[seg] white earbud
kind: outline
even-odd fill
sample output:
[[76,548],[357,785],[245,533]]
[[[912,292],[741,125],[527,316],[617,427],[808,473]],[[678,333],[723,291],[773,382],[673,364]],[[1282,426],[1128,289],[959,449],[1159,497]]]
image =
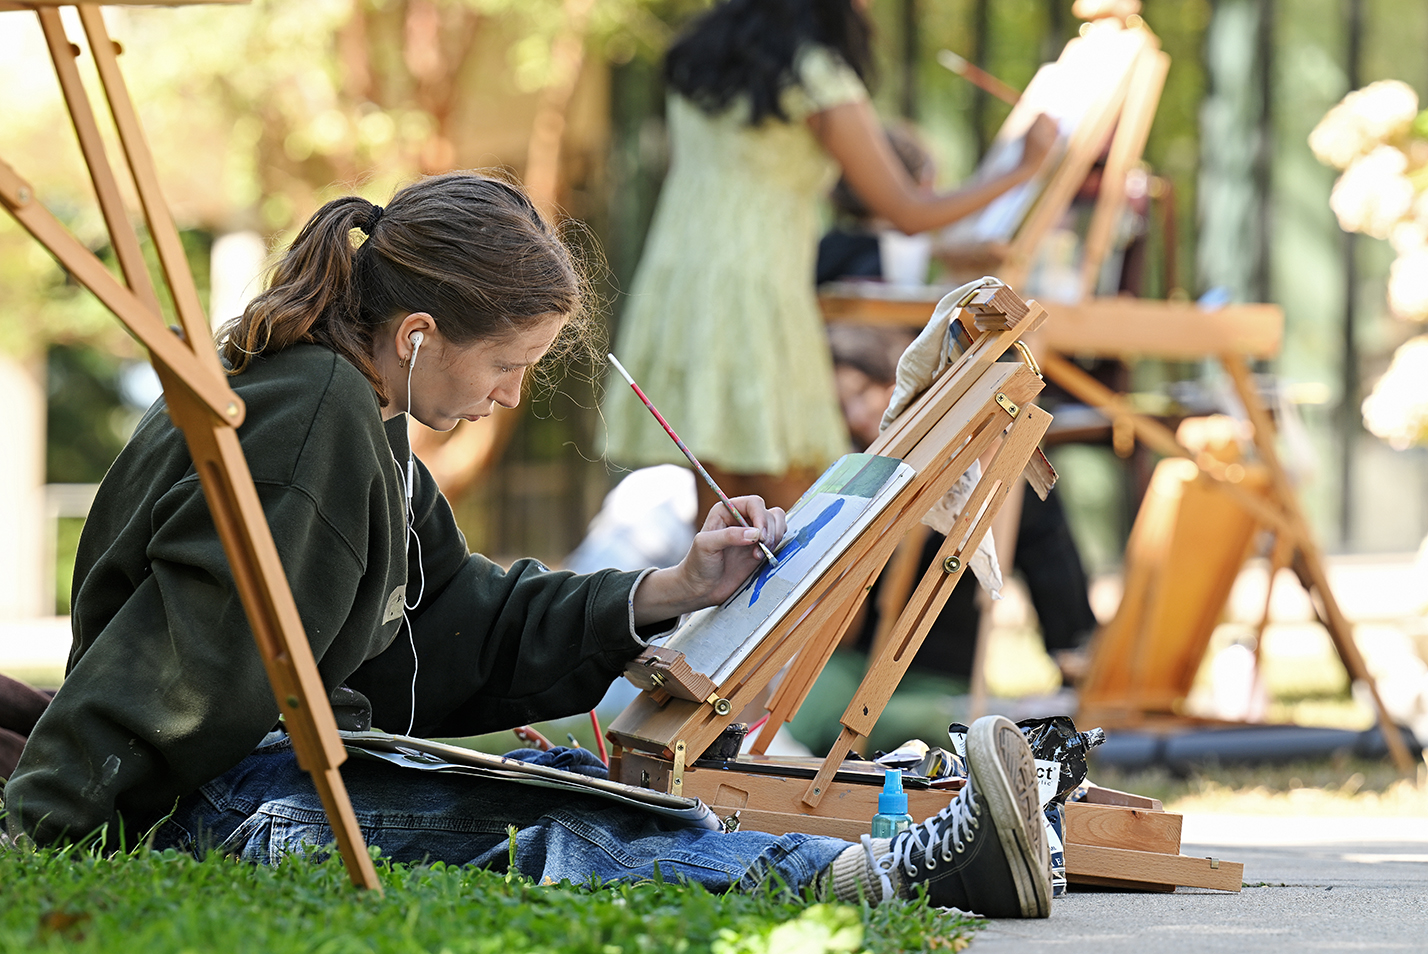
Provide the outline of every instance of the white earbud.
[[[412,404],[411,400],[412,372],[421,346],[424,340],[424,333],[418,329],[409,334],[408,340],[413,349],[411,356],[407,364],[408,375],[407,386],[407,414],[410,418]],[[406,494],[409,503],[414,487],[414,458],[409,448],[406,478]]]

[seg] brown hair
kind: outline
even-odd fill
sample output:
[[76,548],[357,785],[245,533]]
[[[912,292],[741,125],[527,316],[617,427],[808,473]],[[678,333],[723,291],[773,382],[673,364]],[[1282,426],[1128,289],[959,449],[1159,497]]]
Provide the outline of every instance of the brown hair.
[[860,372],[879,386],[895,384],[897,367],[901,356],[915,336],[908,330],[845,324],[829,324],[827,331],[834,366],[848,366]]
[[[399,190],[384,209],[354,195],[333,200],[313,214],[275,268],[268,288],[222,329],[222,353],[233,374],[244,370],[255,356],[275,353],[297,343],[317,343],[345,357],[370,380],[383,406],[390,400],[371,351],[379,328],[404,313],[427,312],[443,336],[456,345],[507,336],[554,314],[571,319],[561,337],[589,338],[589,321],[582,321],[582,280],[569,248],[518,187],[499,179],[473,173],[451,173],[423,179]],[[367,239],[354,247],[351,230],[366,231]],[[554,351],[568,350],[568,342],[558,341]]]

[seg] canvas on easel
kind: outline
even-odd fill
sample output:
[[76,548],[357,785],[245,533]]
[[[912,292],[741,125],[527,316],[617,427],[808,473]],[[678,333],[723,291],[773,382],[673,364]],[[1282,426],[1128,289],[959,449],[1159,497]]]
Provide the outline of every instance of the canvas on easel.
[[[679,652],[692,671],[710,679],[709,689],[727,678],[809,588],[913,477],[912,468],[895,458],[855,453],[841,458],[805,492],[789,512],[786,532],[778,553],[778,564],[766,562],[723,604],[693,613],[662,646],[663,653]],[[708,694],[680,695],[689,682],[656,680],[647,658],[630,663],[626,677],[640,689],[666,690],[697,702],[708,698]]]
[[[679,643],[683,648],[651,647],[628,669],[645,689],[610,726],[608,736],[615,745],[611,772],[619,781],[704,800],[717,812],[761,831],[797,831],[856,838],[874,812],[880,776],[845,760],[856,741],[871,730],[1014,483],[1032,460],[1051,417],[1031,402],[1042,386],[1040,377],[1015,345],[1044,321],[1045,311],[995,283],[969,293],[953,321],[956,337],[967,346],[920,397],[888,426],[866,454],[842,466],[852,474],[873,466],[882,472],[871,485],[890,492],[885,504],[868,508],[872,515],[830,559],[803,572],[798,594],[782,604],[772,621],[744,621],[744,629],[714,633],[715,650],[703,660],[694,628]],[[985,453],[992,456],[926,576],[922,579],[840,721],[841,734],[826,758],[796,763],[764,756],[774,734],[797,710],[899,541],[925,517],[966,470]],[[749,760],[715,766],[701,759],[708,748],[745,707],[763,699],[770,716]],[[837,478],[805,499],[803,526],[809,526],[830,508],[856,481]],[[945,806],[948,795],[924,780],[910,786],[910,810],[929,815]],[[772,697],[765,692],[782,672]]]
[[967,259],[980,271],[992,262],[991,271],[1015,288],[1025,285],[1036,254],[1050,230],[1060,223],[1097,160],[1105,153],[1106,166],[1082,252],[1082,294],[1093,293],[1101,262],[1125,201],[1125,173],[1140,159],[1169,66],[1169,56],[1159,49],[1159,40],[1138,15],[1125,18],[1101,17],[1085,24],[1081,35],[1069,41],[1057,61],[1043,65],[1032,79],[971,178],[972,184],[1005,173],[1020,161],[1023,136],[1037,115],[1044,114],[1057,123],[1061,139],[1040,173],[1031,180],[1008,191],[979,212],[949,227],[939,239],[939,254],[952,263]]

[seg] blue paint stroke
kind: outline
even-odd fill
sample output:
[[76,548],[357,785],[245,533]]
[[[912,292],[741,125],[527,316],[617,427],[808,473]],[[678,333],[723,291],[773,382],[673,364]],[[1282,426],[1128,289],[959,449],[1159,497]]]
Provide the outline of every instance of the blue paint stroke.
[[845,502],[844,497],[838,497],[811,522],[794,533],[778,551],[779,565],[765,564],[756,577],[749,606],[751,607],[758,601],[762,587],[766,581],[800,551],[807,547],[822,528],[828,524],[841,510]]

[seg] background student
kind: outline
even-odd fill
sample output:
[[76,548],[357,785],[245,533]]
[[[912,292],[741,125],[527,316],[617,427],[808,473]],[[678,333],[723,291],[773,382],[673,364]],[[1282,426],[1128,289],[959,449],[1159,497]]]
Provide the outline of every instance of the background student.
[[[725,0],[696,20],[669,50],[665,63],[671,163],[621,322],[615,351],[724,489],[731,494],[758,494],[772,505],[788,507],[826,466],[846,451],[847,434],[840,418],[823,327],[812,286],[819,204],[841,170],[868,208],[907,234],[937,228],[969,214],[1036,172],[1056,138],[1054,123],[1039,117],[1027,135],[1022,163],[1007,175],[955,192],[939,193],[922,190],[890,149],[867,95],[870,29],[861,0]],[[631,467],[684,461],[631,392],[615,383],[603,401],[608,457]],[[701,514],[713,503],[712,493],[700,486]]]

